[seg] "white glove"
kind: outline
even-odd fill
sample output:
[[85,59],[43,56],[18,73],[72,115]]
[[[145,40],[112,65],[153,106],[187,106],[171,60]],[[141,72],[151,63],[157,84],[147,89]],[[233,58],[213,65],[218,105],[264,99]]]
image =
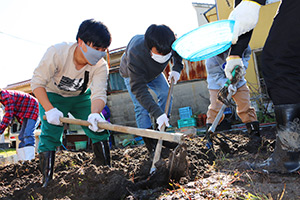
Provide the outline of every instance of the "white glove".
[[168,73],[170,74],[169,75],[168,80],[170,84],[173,77],[174,79],[174,84],[178,84],[177,83],[180,77],[180,73],[179,73],[176,71],[172,71]]
[[164,123],[166,126],[167,127],[171,126],[169,124],[169,120],[166,114],[163,114],[157,118],[156,122],[158,125],[158,129],[161,131],[165,131],[161,129]]
[[86,120],[92,124],[88,126],[90,130],[94,131],[95,132],[101,132],[105,130],[103,129],[99,129],[98,124],[98,122],[107,122],[106,120],[101,117],[99,113],[92,113],[88,116],[88,120]]
[[47,122],[50,124],[61,126],[62,124],[61,120],[60,122],[60,117],[63,117],[63,113],[56,108],[53,108],[48,111],[46,112],[45,113],[47,119]]
[[233,33],[232,44],[236,44],[237,41],[239,36],[253,29],[256,25],[258,21],[259,17],[259,12],[261,5],[253,1],[242,1],[238,6],[234,8],[234,10],[230,13],[229,20],[233,20],[235,21]]
[[230,93],[231,91],[232,95],[232,96],[235,95],[236,91],[237,93],[237,87],[231,84],[228,86],[228,92]]
[[244,76],[246,72],[243,66],[244,66],[242,62],[242,59],[238,57],[233,58],[229,58],[229,56],[226,60],[226,64],[224,69],[226,77],[231,81],[233,77],[232,78],[232,73],[233,69],[237,66],[241,66],[241,71],[242,69],[241,74],[242,72],[241,76]]

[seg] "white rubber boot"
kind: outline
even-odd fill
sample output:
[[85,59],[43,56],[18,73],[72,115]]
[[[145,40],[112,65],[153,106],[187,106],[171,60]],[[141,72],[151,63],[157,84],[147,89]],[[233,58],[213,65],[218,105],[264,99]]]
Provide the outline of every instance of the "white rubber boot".
[[18,148],[17,151],[18,160],[22,160],[21,161],[25,160],[25,157],[24,148]]
[[35,147],[33,146],[26,146],[22,149],[24,149],[24,160],[31,160],[35,158]]

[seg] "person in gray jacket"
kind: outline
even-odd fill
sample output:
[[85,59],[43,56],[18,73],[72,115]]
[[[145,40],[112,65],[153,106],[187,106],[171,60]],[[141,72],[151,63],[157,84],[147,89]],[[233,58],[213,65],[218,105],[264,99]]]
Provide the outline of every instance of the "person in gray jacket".
[[[208,108],[207,115],[207,120],[206,122],[207,126],[207,130],[211,126],[223,104],[218,100],[217,96],[218,92],[224,85],[228,79],[227,79],[224,71],[224,67],[226,63],[226,59],[228,55],[228,51],[226,51],[218,55],[210,58],[206,60],[207,79],[209,92],[210,96],[210,104]],[[233,94],[233,98],[237,105],[237,114],[246,125],[248,133],[251,137],[259,136],[259,123],[257,120],[256,112],[254,108],[250,104],[250,94],[244,75],[242,78],[235,86],[231,85],[228,88],[228,90],[232,90]],[[243,51],[242,57],[242,62],[245,71],[246,71],[251,54],[251,50],[249,46]]]
[[[172,70],[169,74],[169,82],[173,77],[175,85],[180,77],[180,73],[183,67],[182,59],[176,52],[172,50],[171,46],[175,39],[175,35],[169,27],[165,25],[157,25],[153,24],[149,26],[144,35],[135,35],[130,41],[121,59],[120,68],[120,73],[123,78],[134,105],[135,109],[135,116],[138,129],[139,128],[152,129],[153,127],[151,121],[150,115],[154,117],[160,131],[165,131],[161,129],[164,124],[169,127],[169,120],[168,116],[170,112],[170,109],[168,115],[164,113],[169,88],[169,84],[163,72],[172,57],[173,59],[173,66]],[[156,144],[155,140],[144,138],[145,144],[150,153],[152,152]],[[152,89],[157,96],[158,101],[157,104],[149,91],[149,88]],[[170,103],[170,108],[172,104],[172,99]]]

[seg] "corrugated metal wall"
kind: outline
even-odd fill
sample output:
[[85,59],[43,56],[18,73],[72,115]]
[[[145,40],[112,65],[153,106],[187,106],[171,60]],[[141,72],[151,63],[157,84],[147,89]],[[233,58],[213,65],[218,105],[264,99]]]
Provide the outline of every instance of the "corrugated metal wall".
[[[193,80],[206,79],[207,77],[204,61],[190,62],[186,60],[183,60],[184,66],[183,70],[181,71],[181,75],[179,81],[188,81]],[[167,77],[170,70],[170,65],[169,63],[164,72]],[[172,63],[171,64],[172,66]]]

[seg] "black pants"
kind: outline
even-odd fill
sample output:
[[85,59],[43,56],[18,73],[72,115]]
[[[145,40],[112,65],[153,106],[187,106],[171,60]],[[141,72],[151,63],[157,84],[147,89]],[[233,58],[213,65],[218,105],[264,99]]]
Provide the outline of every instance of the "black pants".
[[282,0],[282,3],[272,25],[262,53],[262,69],[268,92],[272,100],[275,105],[288,104],[295,104],[300,102],[300,19],[300,1],[290,0]]

